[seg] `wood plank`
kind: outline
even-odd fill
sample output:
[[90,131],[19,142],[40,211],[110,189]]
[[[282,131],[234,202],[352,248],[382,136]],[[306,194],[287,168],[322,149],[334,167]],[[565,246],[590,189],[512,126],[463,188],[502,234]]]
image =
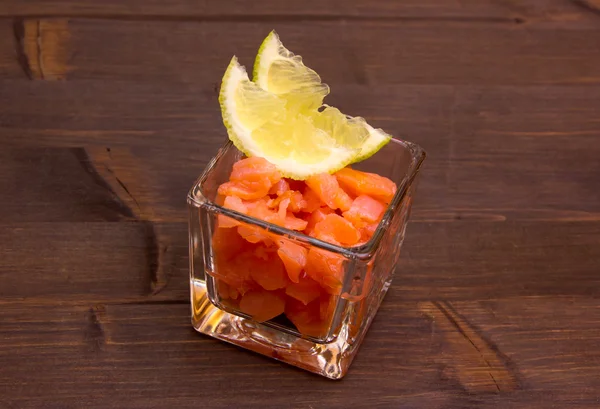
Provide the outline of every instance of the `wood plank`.
[[[1,252],[0,271],[2,282],[0,289],[0,298],[9,303],[21,299],[34,299],[47,300],[51,304],[57,301],[83,300],[100,301],[109,299],[136,300],[187,299],[189,295],[187,279],[188,271],[187,229],[184,223],[178,226],[176,240],[169,241],[169,228],[161,229],[159,235],[151,224],[142,222],[118,223],[57,223],[17,223],[3,224],[0,233]],[[169,254],[163,257],[164,265],[159,265],[159,245],[157,237],[167,241]],[[171,282],[172,275],[178,278]],[[168,283],[168,290],[163,292]]]
[[[600,220],[600,198],[596,183],[600,178],[599,145],[600,87],[471,87],[403,86],[341,86],[335,89],[328,102],[353,115],[361,114],[373,124],[395,135],[421,144],[428,151],[412,220],[431,221],[466,219],[498,221],[509,220]],[[112,151],[111,160],[103,162],[134,195],[136,203],[144,208],[146,221],[185,221],[185,195],[206,164],[225,140],[215,91],[210,88],[125,82],[111,83],[88,81],[57,83],[17,81],[5,81],[0,85],[8,98],[0,100],[0,110],[5,116],[0,132],[0,140],[16,148],[36,148],[40,146],[86,147],[89,156],[94,150],[103,153],[108,146]],[[51,181],[56,192],[43,193],[40,177],[65,155],[58,152],[52,160],[49,153],[31,152],[32,157],[47,157],[44,167],[32,167],[27,171],[27,155],[6,151],[2,172],[22,175],[22,181],[31,180],[29,188],[13,184],[13,176],[4,179],[4,183],[17,199],[0,204],[6,212],[0,218],[20,220],[70,220],[65,216],[80,203],[65,207],[67,199],[60,192],[73,192],[78,185],[88,193],[98,188],[74,159],[70,158],[70,178],[61,173]],[[77,217],[89,221],[114,217],[113,211],[103,212],[101,202],[108,194],[99,190],[96,196],[85,195],[85,203]],[[48,195],[43,206],[54,206],[56,217],[37,215],[38,200],[43,194]]]
[[161,17],[170,16],[192,18],[203,18],[237,16],[247,19],[256,16],[276,16],[280,18],[287,16],[308,16],[312,17],[335,16],[384,17],[394,16],[423,17],[506,17],[510,14],[508,8],[492,1],[468,0],[459,2],[455,1],[431,0],[424,1],[412,0],[391,3],[384,0],[358,0],[346,1],[334,0],[324,1],[312,0],[287,4],[271,0],[252,4],[237,0],[214,2],[194,0],[154,1],[149,3],[142,0],[129,0],[125,1],[109,0],[100,5],[92,0],[79,1],[71,0],[64,0],[57,4],[36,0],[24,3],[17,0],[7,0],[0,5],[0,15],[11,16],[26,16],[30,15],[57,16],[67,15],[110,16]]
[[386,19],[443,21],[448,20],[478,20],[492,22],[537,24],[541,22],[553,24],[567,24],[572,28],[577,28],[587,24],[597,24],[593,16],[600,7],[596,0],[512,0],[499,2],[492,0],[469,0],[455,1],[433,0],[407,0],[399,2],[357,0],[347,1],[333,0],[323,1],[311,0],[284,5],[280,2],[269,0],[249,4],[238,0],[229,0],[216,3],[196,0],[156,1],[149,3],[142,0],[106,1],[100,5],[92,0],[64,0],[57,4],[39,0],[31,0],[25,3],[15,0],[6,0],[0,6],[0,16],[41,16],[45,17],[82,16],[103,18],[158,19],[176,19],[219,20],[236,19],[244,20],[325,19]]
[[[0,335],[9,342],[0,344],[0,393],[5,403],[22,408],[36,407],[43,403],[51,407],[67,407],[84,404],[91,408],[134,407],[157,407],[156,403],[182,406],[199,402],[211,407],[285,407],[291,404],[304,407],[345,407],[348,399],[357,402],[357,407],[461,408],[466,407],[523,407],[542,408],[562,403],[592,408],[599,397],[600,355],[595,347],[599,336],[600,309],[597,299],[582,297],[525,297],[438,304],[460,319],[459,323],[445,315],[431,313],[429,301],[409,302],[393,290],[387,296],[348,376],[341,382],[327,381],[265,358],[196,334],[190,327],[188,305],[33,306],[16,303],[0,308]],[[517,381],[517,389],[495,393],[473,388],[474,382],[488,376],[492,368],[478,363],[478,357],[490,353],[501,358]],[[468,346],[476,338],[485,343],[479,351]],[[236,393],[219,393],[234,384]],[[156,360],[160,362],[160,371],[156,371]]]
[[600,245],[595,232],[597,222],[506,222],[500,223],[411,223],[407,230],[407,238],[402,251],[401,262],[396,274],[395,289],[407,299],[415,299],[429,297],[433,299],[466,299],[475,294],[479,297],[486,298],[529,295],[566,295],[573,294],[597,296],[600,290],[600,283],[596,273],[599,259],[595,255]]
[[0,79],[7,78],[27,78],[27,75],[22,66],[26,64],[26,59],[22,47],[17,43],[15,29],[11,21],[6,19],[0,19]]
[[[54,65],[66,79],[111,79],[213,85],[219,84],[226,66],[232,55],[236,54],[242,63],[251,66],[260,43],[271,29],[276,28],[288,47],[299,54],[331,85],[360,83],[366,84],[599,84],[600,80],[597,68],[600,64],[600,25],[576,30],[513,25],[460,22],[439,24],[417,21],[399,23],[394,21],[286,21],[249,22],[231,21],[205,22],[183,21],[128,21],[76,19],[60,24],[47,49],[41,49],[46,58],[61,62]],[[57,26],[45,19],[35,19],[38,25]],[[58,33],[69,40],[54,46]],[[10,41],[10,58],[14,58],[12,38],[0,41]]]
[[134,218],[130,208],[126,207],[109,187],[90,170],[85,150],[73,148],[13,148],[0,150],[0,189],[4,194],[4,199],[0,201],[0,222],[4,222],[105,221],[130,220]]
[[[504,88],[472,88],[457,92],[452,109],[454,119],[447,133],[448,141],[443,156],[430,162],[431,173],[425,173],[421,193],[424,201],[434,208],[450,202],[455,206],[455,218],[469,217],[469,213],[480,214],[494,215],[498,220],[520,218],[529,213],[527,218],[573,220],[598,220],[600,197],[594,187],[600,179],[600,163],[597,159],[600,124],[597,119],[600,115],[598,96],[588,88],[556,87],[522,88],[508,87]],[[445,197],[433,197],[435,190],[428,190],[426,179],[445,180]],[[570,204],[566,206],[560,203],[564,194]],[[582,102],[589,99],[596,100],[590,106]],[[492,207],[498,211],[488,212]]]
[[[575,295],[600,296],[600,278],[597,273],[598,260],[595,254],[600,254],[600,222],[506,222],[500,223],[478,222],[443,223],[410,223],[393,288],[405,300],[441,299],[450,300],[469,300],[475,295],[484,298],[543,295]],[[0,288],[0,304],[11,303],[21,299],[52,305],[58,299],[65,303],[124,301],[187,301],[189,297],[188,278],[188,240],[186,223],[158,223],[151,227],[142,223],[56,223],[21,223],[3,224],[0,233],[0,274],[3,284]]]

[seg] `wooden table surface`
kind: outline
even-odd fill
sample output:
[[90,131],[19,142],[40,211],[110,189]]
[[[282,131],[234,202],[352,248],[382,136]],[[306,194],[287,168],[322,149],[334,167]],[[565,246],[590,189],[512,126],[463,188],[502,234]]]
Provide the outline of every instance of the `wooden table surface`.
[[[9,408],[449,408],[600,408],[600,0],[306,0],[302,1],[184,0],[0,0],[0,409]],[[395,281],[346,379],[331,381],[197,334],[190,325],[189,308],[186,193],[225,137],[217,101],[218,84],[232,54],[250,67],[260,41],[272,29],[333,87],[329,103],[426,148],[428,154]]]

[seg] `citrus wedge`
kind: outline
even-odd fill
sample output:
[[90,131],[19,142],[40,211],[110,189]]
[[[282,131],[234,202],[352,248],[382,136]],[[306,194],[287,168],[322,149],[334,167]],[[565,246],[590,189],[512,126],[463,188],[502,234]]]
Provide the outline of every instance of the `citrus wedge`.
[[350,162],[354,163],[367,159],[379,150],[390,140],[391,136],[380,129],[376,129],[369,125],[363,118],[347,116],[334,107],[326,106],[324,110],[316,111],[322,104],[323,98],[329,94],[329,88],[326,84],[322,84],[319,75],[309,67],[305,66],[300,56],[295,55],[284,46],[276,32],[272,31],[265,39],[260,47],[255,60],[253,76],[254,82],[263,89],[284,99],[288,110],[303,113],[311,118],[315,127],[324,131],[337,140],[339,144],[354,149],[358,149],[358,153]]
[[278,96],[263,89],[249,80],[246,70],[238,63],[237,58],[233,57],[223,78],[219,98],[224,124],[227,129],[229,137],[237,148],[249,156],[259,156],[274,164],[284,177],[303,180],[314,174],[335,172],[352,162],[362,151],[359,146],[348,146],[316,125],[310,114],[319,112],[300,107],[300,103],[294,102],[296,108],[288,109],[289,102],[285,96]]

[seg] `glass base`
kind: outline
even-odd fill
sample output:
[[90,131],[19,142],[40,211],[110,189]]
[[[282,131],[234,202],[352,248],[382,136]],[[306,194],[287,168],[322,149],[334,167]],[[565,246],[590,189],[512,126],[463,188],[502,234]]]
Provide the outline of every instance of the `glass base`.
[[[253,351],[326,377],[332,379],[341,379],[347,372],[349,367],[357,352],[359,346],[374,316],[366,317],[358,329],[347,322],[343,322],[337,338],[333,342],[321,344],[273,329],[245,318],[228,313],[218,308],[209,300],[205,283],[199,280],[193,280],[191,288],[192,306],[192,324],[197,331],[215,338]],[[382,293],[380,299],[384,297]]]

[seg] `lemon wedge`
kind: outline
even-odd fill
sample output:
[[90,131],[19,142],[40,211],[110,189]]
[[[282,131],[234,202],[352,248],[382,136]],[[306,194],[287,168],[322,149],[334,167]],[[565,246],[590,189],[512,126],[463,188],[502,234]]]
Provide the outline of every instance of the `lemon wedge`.
[[285,98],[269,93],[250,81],[246,71],[234,57],[231,61],[223,78],[219,99],[224,123],[230,138],[237,148],[249,156],[260,156],[274,164],[284,176],[301,180],[318,173],[334,172],[346,166],[360,153],[359,149],[341,144],[324,130],[316,126],[311,116],[287,109],[287,102]]
[[[260,47],[255,60],[253,76],[254,82],[263,89],[274,94],[294,101],[294,105],[298,105],[297,100],[308,100],[311,104],[305,104],[304,108],[309,109],[320,106],[325,96],[329,94],[329,88],[326,84],[322,84],[320,76],[312,69],[304,65],[301,57],[292,53],[284,46],[276,32],[272,31],[265,39]],[[320,118],[312,112],[312,116],[318,124],[329,123],[334,127],[327,127],[327,131],[334,131],[331,135],[338,139],[340,143],[353,148],[360,148],[360,153],[350,162],[354,163],[367,159],[389,142],[392,137],[380,129],[376,129],[371,126],[361,117],[353,117],[343,114],[337,108],[327,107],[321,114],[327,118]]]
[[295,55],[284,47],[274,30],[264,40],[258,52],[255,62],[253,76],[254,81],[250,81],[247,73],[234,56],[223,77],[219,99],[224,123],[230,138],[237,148],[249,156],[260,156],[277,166],[284,176],[301,180],[318,173],[333,173],[349,164],[363,160],[375,153],[392,138],[380,129],[373,129],[363,118],[344,115],[338,109],[322,104],[330,90],[315,71],[305,65],[300,56]]

